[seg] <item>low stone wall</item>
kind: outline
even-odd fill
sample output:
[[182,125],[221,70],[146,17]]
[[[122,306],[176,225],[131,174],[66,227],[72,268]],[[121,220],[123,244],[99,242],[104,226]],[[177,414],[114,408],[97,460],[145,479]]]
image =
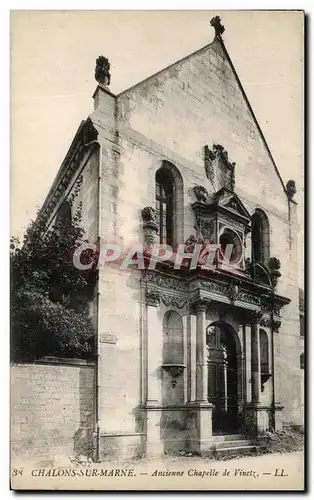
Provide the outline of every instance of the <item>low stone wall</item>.
[[78,360],[63,360],[48,359],[35,363],[11,364],[11,455],[12,461],[28,459],[38,463],[47,461],[54,463],[79,455],[92,456],[92,436],[95,414],[95,383],[94,378],[95,368],[93,364]]

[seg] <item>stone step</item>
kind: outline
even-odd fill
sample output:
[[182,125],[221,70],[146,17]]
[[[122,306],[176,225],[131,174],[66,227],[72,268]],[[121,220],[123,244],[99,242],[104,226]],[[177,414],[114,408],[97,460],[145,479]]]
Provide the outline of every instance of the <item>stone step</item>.
[[213,444],[213,448],[220,449],[245,447],[251,445],[251,443],[249,440],[243,439],[239,439],[237,440],[230,440],[217,442]]
[[212,439],[216,442],[227,441],[232,441],[243,440],[245,439],[244,435],[240,434],[234,434],[226,435],[228,434],[223,434],[221,435],[213,435]]
[[244,445],[240,446],[233,446],[229,447],[217,448],[214,450],[216,454],[222,454],[228,452],[236,452],[234,453],[245,451],[255,451],[261,447],[254,445]]

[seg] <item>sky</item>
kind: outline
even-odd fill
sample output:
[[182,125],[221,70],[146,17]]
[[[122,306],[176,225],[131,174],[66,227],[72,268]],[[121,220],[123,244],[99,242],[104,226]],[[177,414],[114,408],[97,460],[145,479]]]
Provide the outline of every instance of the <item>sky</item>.
[[295,199],[302,205],[303,155],[303,21],[301,12],[229,11],[13,11],[11,18],[11,235],[20,236],[43,202],[81,121],[93,111],[93,93],[96,87],[94,76],[95,60],[100,55],[108,56],[111,66],[111,92],[118,93],[211,42],[215,34],[209,19],[219,14],[225,29],[224,42],[267,141],[278,168],[285,183],[291,178],[296,180],[298,193]]

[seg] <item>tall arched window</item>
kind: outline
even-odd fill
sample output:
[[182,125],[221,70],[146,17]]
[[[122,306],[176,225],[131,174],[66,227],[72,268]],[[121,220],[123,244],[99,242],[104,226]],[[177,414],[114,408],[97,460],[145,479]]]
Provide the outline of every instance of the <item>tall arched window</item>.
[[268,219],[266,215],[262,210],[258,209],[257,208],[251,219],[252,227],[252,260],[253,264],[257,262],[267,266],[270,256],[270,245],[269,224]]
[[162,168],[156,174],[156,205],[157,219],[159,227],[159,231],[160,243],[171,244],[173,243],[174,229],[174,219],[173,215],[174,201],[174,181],[170,172]]
[[183,182],[181,174],[174,165],[164,160],[162,167],[156,172],[155,180],[156,184],[156,207],[157,221],[159,228],[159,233],[160,243],[172,245],[183,242]]

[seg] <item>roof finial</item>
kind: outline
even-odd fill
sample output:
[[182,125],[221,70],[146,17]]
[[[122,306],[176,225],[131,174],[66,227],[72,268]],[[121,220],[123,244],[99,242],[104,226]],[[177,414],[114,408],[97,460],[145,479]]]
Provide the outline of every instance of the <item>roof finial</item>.
[[224,26],[221,23],[221,18],[218,16],[216,16],[211,19],[210,24],[215,30],[215,38],[221,38],[221,36],[225,30]]
[[99,56],[96,60],[95,74],[95,78],[98,82],[98,83],[103,85],[105,86],[110,85],[111,76],[109,71],[110,69],[110,65],[109,61],[106,57],[102,56]]

